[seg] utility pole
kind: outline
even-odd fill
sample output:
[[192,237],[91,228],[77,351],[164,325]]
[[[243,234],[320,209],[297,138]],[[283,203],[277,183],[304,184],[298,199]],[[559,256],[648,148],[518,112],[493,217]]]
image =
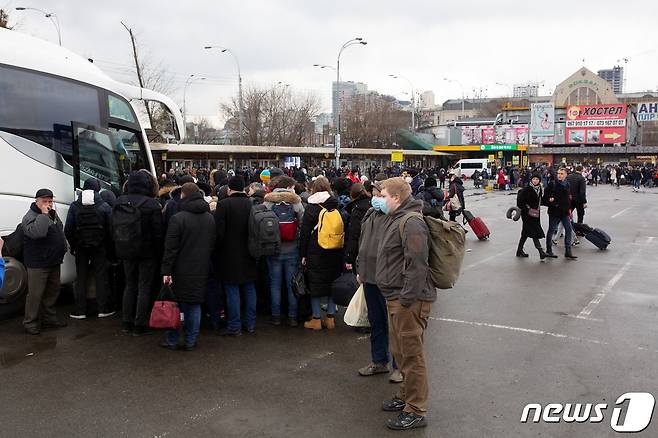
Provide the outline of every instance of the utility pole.
[[[122,21],[121,23],[128,32],[130,36],[133,50],[133,54],[136,70],[138,81],[140,88],[144,88],[144,83],[143,79],[140,65],[138,59],[137,51],[136,47],[136,43],[132,29],[128,28]],[[147,114],[151,128],[153,128],[153,119],[151,111],[149,106],[147,102],[144,102]]]

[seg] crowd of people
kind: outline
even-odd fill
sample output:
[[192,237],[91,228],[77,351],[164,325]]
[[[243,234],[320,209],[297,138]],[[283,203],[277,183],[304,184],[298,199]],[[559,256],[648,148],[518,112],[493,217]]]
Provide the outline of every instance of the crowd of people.
[[[57,318],[55,306],[60,290],[60,268],[67,250],[75,256],[77,275],[71,319],[84,320],[91,314],[108,319],[121,309],[121,330],[136,337],[150,334],[149,317],[157,292],[170,290],[183,315],[183,330],[167,330],[159,345],[165,349],[195,351],[204,314],[220,336],[235,337],[256,332],[258,304],[268,303],[269,325],[302,326],[310,331],[334,330],[337,308],[332,296],[332,283],[345,272],[353,272],[363,286],[370,326],[371,362],[357,371],[362,377],[391,372],[390,381],[400,383],[398,395],[381,406],[386,411],[403,411],[387,425],[400,430],[426,426],[428,388],[422,338],[436,293],[428,279],[428,228],[423,220],[408,219],[400,232],[400,222],[410,211],[453,222],[466,208],[463,181],[450,169],[352,169],[267,169],[243,170],[171,170],[158,179],[146,170],[131,172],[118,198],[92,177],[86,180],[64,223],[53,207],[54,194],[49,188],[40,189],[20,225],[24,236],[23,260],[28,272],[28,292],[23,323],[26,332],[37,336],[43,329],[67,325]],[[516,256],[527,257],[523,245],[531,238],[542,259],[556,257],[552,251],[560,224],[565,232],[565,257],[575,260],[571,211],[575,211],[581,224],[587,207],[586,185],[607,182],[604,172],[576,167],[569,176],[566,168],[545,166],[533,169],[494,169],[477,179],[505,175],[504,184],[523,185],[516,198],[523,225]],[[302,271],[309,295],[299,299],[293,291],[293,278]],[[547,234],[542,230],[539,212],[541,206],[548,207],[549,225]],[[93,276],[97,311],[89,309],[88,291]],[[120,307],[114,301],[117,290],[122,297]],[[271,223],[278,227],[273,241]]]

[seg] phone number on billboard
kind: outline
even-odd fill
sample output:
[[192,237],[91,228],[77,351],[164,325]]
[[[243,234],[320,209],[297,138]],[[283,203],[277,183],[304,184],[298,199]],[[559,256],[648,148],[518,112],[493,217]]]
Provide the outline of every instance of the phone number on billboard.
[[593,127],[597,128],[614,127],[622,127],[626,126],[626,119],[618,119],[616,120],[569,120],[565,123],[567,128],[574,128]]

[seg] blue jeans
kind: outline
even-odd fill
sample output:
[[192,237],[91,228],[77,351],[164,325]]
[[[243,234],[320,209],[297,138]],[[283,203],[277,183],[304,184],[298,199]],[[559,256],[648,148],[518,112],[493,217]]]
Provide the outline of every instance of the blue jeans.
[[285,253],[275,256],[271,256],[267,258],[270,279],[271,297],[271,314],[274,316],[280,316],[281,312],[281,290],[283,278],[285,278],[288,300],[288,316],[296,318],[298,313],[298,305],[297,300],[293,293],[292,282],[298,268],[298,252],[296,249],[289,253]]
[[368,313],[368,319],[371,329],[370,338],[372,362],[376,364],[387,364],[390,360],[388,332],[388,316],[386,302],[378,287],[374,284],[364,283],[364,292]]
[[[184,315],[184,319],[183,326],[185,334],[185,344],[188,346],[192,346],[196,344],[200,331],[201,309],[201,304],[183,303],[179,303],[180,310]],[[179,338],[179,330],[167,330],[165,333],[166,342],[170,345],[177,345]]]
[[641,185],[641,179],[635,179],[634,182],[634,188],[639,190]]
[[[317,319],[321,318],[321,297],[312,297],[311,300],[312,314],[313,318]],[[336,315],[336,305],[333,301],[332,297],[328,297],[327,315]]]
[[246,328],[249,330],[254,330],[256,323],[256,291],[255,284],[252,282],[241,285],[224,283],[224,287],[227,299],[228,317],[228,330],[232,332],[240,332],[242,324],[240,316],[241,312],[240,287],[244,291]]
[[547,252],[552,252],[552,238],[556,232],[560,223],[563,225],[565,232],[565,248],[569,248],[572,242],[572,236],[573,230],[571,220],[568,216],[560,217],[550,216],[549,214],[549,229],[546,235],[546,242]]

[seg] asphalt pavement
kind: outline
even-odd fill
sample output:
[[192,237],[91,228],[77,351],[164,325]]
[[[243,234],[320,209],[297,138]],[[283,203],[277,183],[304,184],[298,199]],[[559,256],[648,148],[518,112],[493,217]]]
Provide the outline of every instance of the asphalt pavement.
[[[633,193],[630,188],[588,187],[589,206],[585,222],[608,231],[614,241],[607,251],[600,251],[584,239],[574,251],[578,261],[564,260],[562,243],[555,249],[560,258],[541,263],[530,241],[526,244],[527,260],[514,257],[521,224],[505,218],[505,210],[516,202],[512,192],[486,193],[470,189],[466,207],[484,219],[493,233],[490,241],[480,242],[469,232],[464,271],[456,288],[440,293],[425,337],[430,380],[429,427],[402,435],[424,437],[602,437],[618,435],[610,426],[616,399],[627,392],[648,392],[658,397],[658,293],[655,286],[658,267],[658,188]],[[380,411],[380,403],[396,391],[385,375],[363,378],[356,373],[370,358],[368,337],[340,323],[334,331],[315,332],[267,325],[265,316],[260,317],[256,334],[227,339],[202,330],[199,349],[191,353],[159,349],[160,334],[138,338],[121,334],[119,317],[102,320],[69,321],[69,327],[34,337],[21,333],[20,317],[0,323],[0,436],[15,437],[375,437],[396,435],[384,427],[389,414]],[[607,404],[602,422],[520,422],[524,405],[558,403]],[[654,419],[646,430],[633,436],[658,436],[658,420]],[[547,218],[542,210],[542,223],[546,228]],[[61,306],[61,318],[69,308]]]

